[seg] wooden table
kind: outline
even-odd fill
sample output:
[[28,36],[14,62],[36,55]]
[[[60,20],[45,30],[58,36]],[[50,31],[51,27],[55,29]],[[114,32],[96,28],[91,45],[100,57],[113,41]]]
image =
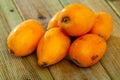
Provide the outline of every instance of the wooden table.
[[[0,0],[0,80],[120,80],[120,0]],[[74,3],[80,3],[84,4],[88,6],[96,12],[101,11],[109,12],[108,13],[112,15],[113,21],[113,30],[112,34],[110,38],[107,42],[108,47],[106,52],[102,59],[95,65],[91,67],[87,68],[82,68],[78,67],[70,61],[69,61],[65,59],[58,63],[52,66],[45,68],[40,67],[37,63],[37,59],[36,54],[35,52],[29,56],[25,57],[16,57],[12,54],[11,53],[7,47],[6,42],[6,40],[10,31],[18,24],[24,20],[29,19],[35,19],[41,22],[44,27],[47,27],[47,23],[56,12],[60,10],[65,6]]]

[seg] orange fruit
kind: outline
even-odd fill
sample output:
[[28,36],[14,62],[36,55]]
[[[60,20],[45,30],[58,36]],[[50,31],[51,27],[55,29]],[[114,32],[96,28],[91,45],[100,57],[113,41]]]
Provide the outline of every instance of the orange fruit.
[[85,34],[90,31],[90,30],[95,22],[95,14],[91,9],[84,5],[80,4],[73,4],[66,6],[61,12],[59,16],[58,24],[68,35],[73,36],[79,36]]
[[106,41],[101,37],[96,34],[86,34],[82,36],[77,38],[71,45],[69,51],[69,55],[71,60],[76,64],[81,67],[88,67],[93,65],[99,61],[102,57],[104,54],[106,50]]
[[25,56],[30,54],[34,51],[37,46],[39,40],[44,33],[45,31],[42,25],[38,22],[36,20],[30,19],[31,20],[27,20],[21,23],[14,28],[9,35],[7,41],[8,48],[13,52],[15,56]]
[[52,17],[48,23],[48,25],[47,29],[52,29],[50,28],[58,27],[58,20],[60,12],[61,11],[58,12]]
[[71,42],[69,37],[64,34],[60,28],[51,28],[53,29],[49,29],[44,35],[45,36],[42,36],[41,40],[40,40],[38,45],[37,50],[38,64],[41,66],[45,67],[56,63],[60,61],[66,56],[68,49],[70,45],[70,41]]
[[104,12],[98,12],[96,15],[96,21],[93,27],[90,32],[90,33],[94,33],[99,35],[102,36],[104,36],[102,37],[106,40],[108,40],[108,39],[110,36],[112,32],[112,19],[110,15],[108,13]]

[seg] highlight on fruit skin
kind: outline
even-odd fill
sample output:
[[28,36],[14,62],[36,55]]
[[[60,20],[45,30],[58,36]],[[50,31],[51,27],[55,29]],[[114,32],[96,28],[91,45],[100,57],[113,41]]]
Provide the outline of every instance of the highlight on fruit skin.
[[57,63],[63,59],[66,55],[71,42],[69,37],[64,34],[60,28],[51,28],[53,29],[49,29],[40,40],[38,45],[37,50],[38,63],[39,65],[44,67]]
[[59,27],[58,24],[58,19],[61,11],[58,11],[50,20],[48,23],[48,25],[47,29],[50,29],[55,27]]
[[108,40],[112,32],[112,19],[111,15],[105,12],[100,12],[96,13],[96,21],[92,28],[90,32],[91,33],[97,34],[101,36],[106,40]]
[[94,25],[96,16],[95,17],[95,13],[88,7],[82,4],[73,4],[66,6],[61,12],[59,16],[58,24],[68,35],[73,37],[80,36],[87,33],[88,32],[89,32],[93,25]]
[[89,67],[97,63],[102,57],[105,53],[107,45],[106,46],[106,41],[101,37],[96,34],[86,34],[82,36],[77,38],[71,45],[69,51],[69,56],[72,61],[76,64],[81,67]]
[[26,56],[32,53],[36,48],[39,40],[44,33],[45,31],[43,27],[38,21],[32,19],[28,19],[30,20],[27,20],[21,23],[14,28],[10,33],[7,39],[7,44],[9,49],[13,52],[15,56]]

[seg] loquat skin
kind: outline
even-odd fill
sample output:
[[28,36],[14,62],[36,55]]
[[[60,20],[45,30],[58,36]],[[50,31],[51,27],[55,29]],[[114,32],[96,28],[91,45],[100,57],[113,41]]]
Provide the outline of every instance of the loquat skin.
[[68,35],[73,37],[80,36],[87,33],[87,31],[88,33],[94,24],[95,22],[95,16],[96,18],[95,14],[91,9],[84,5],[80,4],[73,4],[66,6],[61,12],[59,16],[58,24]]
[[13,52],[15,56],[26,56],[32,53],[36,48],[39,40],[44,33],[45,31],[43,27],[40,23],[35,20],[31,19],[27,20],[21,23],[14,28],[10,33],[7,39],[7,44],[9,49]]
[[97,34],[101,36],[106,40],[108,40],[112,32],[112,19],[111,15],[105,12],[98,12],[96,15],[96,21],[92,28],[90,32],[91,33]]
[[69,51],[69,55],[71,60],[76,64],[81,67],[89,67],[97,63],[102,57],[105,53],[107,45],[106,46],[106,41],[101,37],[96,34],[86,34],[82,36],[77,38],[71,45]]
[[45,36],[42,36],[41,40],[40,40],[38,45],[37,50],[38,63],[39,65],[44,67],[57,63],[63,59],[66,55],[69,47],[70,46],[70,42],[71,42],[69,37],[64,34],[60,28],[51,28],[53,29],[49,29],[44,35]]
[[55,27],[59,27],[58,24],[58,20],[60,13],[60,11],[58,11],[50,20],[48,23],[48,25],[47,29],[50,29]]

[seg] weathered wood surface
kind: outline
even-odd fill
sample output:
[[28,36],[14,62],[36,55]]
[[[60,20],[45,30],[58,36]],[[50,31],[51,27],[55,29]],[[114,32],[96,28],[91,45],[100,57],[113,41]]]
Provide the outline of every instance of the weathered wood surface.
[[120,0],[106,0],[111,7],[118,16],[120,17]]
[[[120,29],[120,18],[119,16],[120,12],[120,8],[119,3],[120,5],[120,0],[56,0],[52,1],[48,0],[0,0],[0,80],[120,80],[120,60],[119,62],[120,57],[119,52],[120,54],[120,37],[119,33]],[[29,19],[35,19],[42,23],[46,29],[48,22],[55,13],[63,8],[67,5],[74,3],[80,3],[84,4],[88,6],[96,12],[100,11],[104,11],[109,13],[112,15],[113,19],[113,31],[111,36],[107,43],[108,45],[106,53],[103,57],[98,63],[91,67],[87,68],[81,68],[75,65],[70,61],[65,59],[58,63],[49,67],[45,68],[38,66],[37,61],[36,52],[35,52],[29,56],[25,57],[16,57],[12,54],[11,53],[7,47],[6,42],[7,37],[10,31],[18,24],[24,20]]]

